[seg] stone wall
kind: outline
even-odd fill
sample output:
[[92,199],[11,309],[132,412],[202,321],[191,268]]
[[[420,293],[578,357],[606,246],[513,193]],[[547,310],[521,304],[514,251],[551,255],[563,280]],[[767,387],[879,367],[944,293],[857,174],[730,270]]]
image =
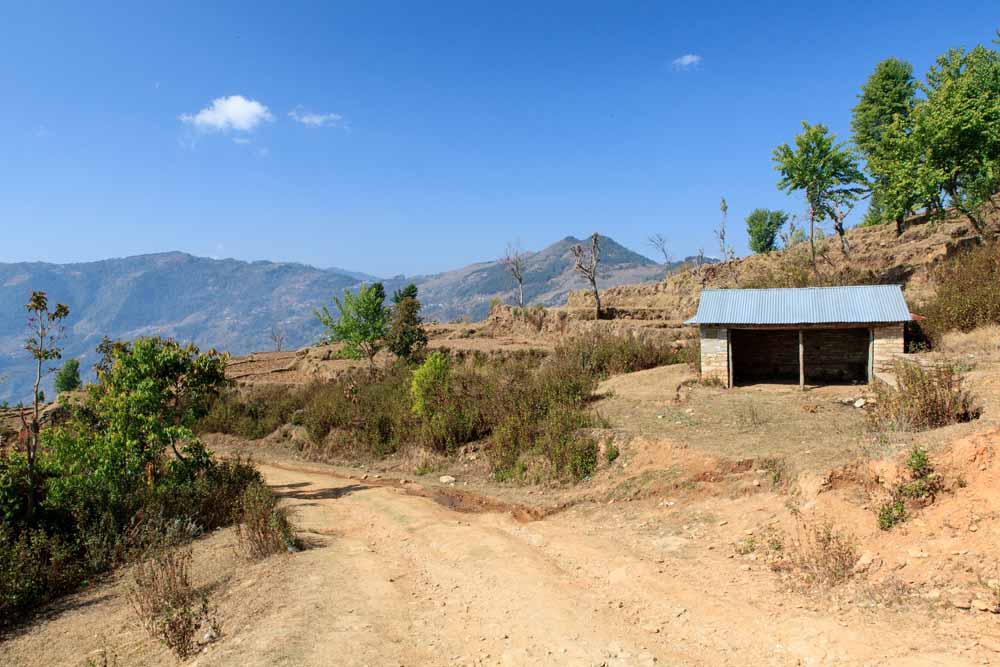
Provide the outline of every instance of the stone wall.
[[875,378],[895,385],[895,378],[892,372],[894,361],[905,353],[904,330],[904,323],[874,326],[873,367]]
[[703,381],[713,379],[717,379],[727,386],[729,378],[728,335],[728,328],[708,327],[699,327],[701,356],[701,376]]

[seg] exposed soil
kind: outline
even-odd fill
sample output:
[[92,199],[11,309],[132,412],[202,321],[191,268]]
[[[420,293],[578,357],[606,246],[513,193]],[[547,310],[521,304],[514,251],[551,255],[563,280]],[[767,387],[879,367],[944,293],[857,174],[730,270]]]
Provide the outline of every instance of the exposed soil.
[[[898,588],[881,589],[865,583],[804,595],[751,554],[737,555],[732,545],[787,516],[786,497],[769,491],[732,497],[676,488],[672,493],[629,502],[582,501],[540,520],[512,516],[502,502],[459,513],[432,497],[453,492],[382,477],[378,480],[324,466],[290,461],[261,466],[267,480],[292,510],[307,550],[250,564],[236,556],[233,531],[221,531],[195,543],[197,583],[210,589],[222,623],[222,635],[189,663],[195,665],[330,665],[563,664],[567,665],[720,664],[774,665],[815,664],[942,665],[983,664],[1000,659],[1000,616],[953,607],[950,589],[940,598],[922,598],[906,586],[939,585],[932,577],[909,576]],[[68,599],[0,644],[0,665],[80,665],[106,651],[117,656],[119,665],[173,665],[176,659],[141,631],[122,597],[128,574],[120,573]],[[966,555],[953,556],[963,537],[944,536],[905,561],[903,573],[930,571],[941,576],[970,563],[967,553],[985,556],[999,544],[997,513],[980,509],[975,544],[965,545]],[[881,545],[874,561],[900,571],[892,557],[935,527],[952,522],[946,499],[904,532],[865,536],[862,545]],[[996,509],[995,463],[975,453],[992,449],[1000,439],[996,434],[952,450],[960,465],[972,455],[978,475],[961,491]],[[871,525],[873,518],[851,502],[849,485],[812,497],[813,504],[838,511],[849,527]],[[630,475],[694,462],[650,441],[633,452]]]

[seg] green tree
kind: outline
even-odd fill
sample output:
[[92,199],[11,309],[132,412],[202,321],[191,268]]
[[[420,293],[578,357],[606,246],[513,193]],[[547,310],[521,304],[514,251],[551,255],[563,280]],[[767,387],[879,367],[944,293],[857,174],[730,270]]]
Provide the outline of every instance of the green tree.
[[834,219],[845,255],[848,249],[843,224],[842,208],[853,204],[866,190],[864,176],[859,168],[854,153],[843,143],[836,143],[836,136],[821,124],[811,125],[803,120],[803,132],[796,136],[794,148],[786,143],[777,147],[773,154],[776,169],[782,175],[777,187],[786,192],[803,191],[807,202],[810,231],[811,261],[816,271],[816,225],[827,219]]
[[46,363],[61,358],[62,350],[57,346],[62,334],[62,322],[69,314],[69,308],[64,304],[58,304],[50,311],[46,293],[42,291],[33,291],[25,307],[29,314],[28,323],[30,334],[25,343],[25,349],[30,353],[35,364],[35,378],[33,386],[33,397],[30,415],[26,416],[23,408],[19,412],[21,423],[28,435],[25,442],[28,478],[29,484],[27,506],[27,514],[29,518],[33,515],[38,489],[37,462],[40,432],[40,404],[45,399],[40,387],[43,375],[43,368]]
[[406,298],[416,299],[418,295],[418,287],[412,282],[402,288],[395,290],[392,299],[393,304],[397,305]]
[[81,385],[81,380],[79,370],[80,365],[78,359],[68,359],[55,375],[55,388],[57,393],[70,392],[79,389]]
[[926,161],[925,169],[930,177],[937,180],[949,203],[967,218],[982,237],[993,232],[988,228],[983,209],[1000,187],[1000,53],[981,45],[969,51],[955,48],[938,58],[927,74],[926,101],[918,105],[915,120],[914,135]]
[[912,134],[913,112],[917,104],[918,83],[914,77],[911,64],[894,58],[889,58],[879,63],[863,87],[852,113],[853,141],[866,161],[867,171],[871,178],[872,196],[864,224],[872,226],[893,218],[900,233],[905,218],[921,203],[918,190],[910,184],[905,190],[891,191],[893,179],[897,177],[898,161],[905,153],[900,144]]
[[397,290],[394,295],[386,347],[398,357],[409,359],[420,352],[426,346],[428,339],[423,327],[420,315],[421,304],[417,298],[417,287],[411,283],[402,290]]
[[370,286],[362,284],[356,297],[345,289],[343,300],[333,297],[339,313],[339,318],[334,318],[326,306],[313,312],[326,329],[326,339],[332,342],[340,342],[344,344],[344,351],[347,356],[358,359],[363,357],[368,360],[370,372],[374,374],[374,359],[385,343],[389,314],[389,310],[385,305],[385,292],[382,283],[375,283]]
[[173,467],[196,467],[207,462],[208,454],[193,431],[195,422],[206,414],[219,393],[228,383],[225,376],[226,356],[213,350],[203,353],[193,345],[183,346],[172,340],[150,337],[117,346],[112,350],[109,369],[98,373],[98,383],[88,386],[88,395],[78,423],[45,431],[53,462],[62,474],[50,481],[50,499],[55,506],[116,508],[128,505],[133,494],[162,462],[164,453],[169,449],[173,452]]
[[754,253],[765,253],[773,251],[776,247],[777,235],[788,220],[788,215],[785,211],[757,208],[745,219],[749,238],[749,246]]

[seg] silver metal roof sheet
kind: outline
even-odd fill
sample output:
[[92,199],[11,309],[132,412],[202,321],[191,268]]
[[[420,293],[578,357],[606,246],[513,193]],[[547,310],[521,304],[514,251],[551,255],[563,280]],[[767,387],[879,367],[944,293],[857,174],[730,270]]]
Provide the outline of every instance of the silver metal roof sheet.
[[702,291],[697,313],[687,324],[708,324],[783,325],[835,323],[868,323],[901,322],[910,320],[911,316],[900,286],[895,285],[758,289],[707,289]]

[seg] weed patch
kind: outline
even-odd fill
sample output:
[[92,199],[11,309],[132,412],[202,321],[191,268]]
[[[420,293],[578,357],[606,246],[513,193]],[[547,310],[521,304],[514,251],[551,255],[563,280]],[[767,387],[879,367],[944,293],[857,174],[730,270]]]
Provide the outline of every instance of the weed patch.
[[195,634],[205,625],[215,636],[220,632],[218,622],[209,606],[207,594],[196,590],[191,581],[191,551],[187,548],[174,548],[157,551],[151,558],[139,562],[134,568],[131,585],[128,592],[128,601],[146,631],[152,636],[161,640],[181,659],[192,656],[196,648]]
[[893,370],[898,386],[877,385],[875,407],[868,415],[868,427],[872,432],[889,431],[926,430],[972,420],[979,417],[980,409],[972,395],[964,389],[961,371],[955,364],[942,362],[926,369],[915,363],[897,360]]

